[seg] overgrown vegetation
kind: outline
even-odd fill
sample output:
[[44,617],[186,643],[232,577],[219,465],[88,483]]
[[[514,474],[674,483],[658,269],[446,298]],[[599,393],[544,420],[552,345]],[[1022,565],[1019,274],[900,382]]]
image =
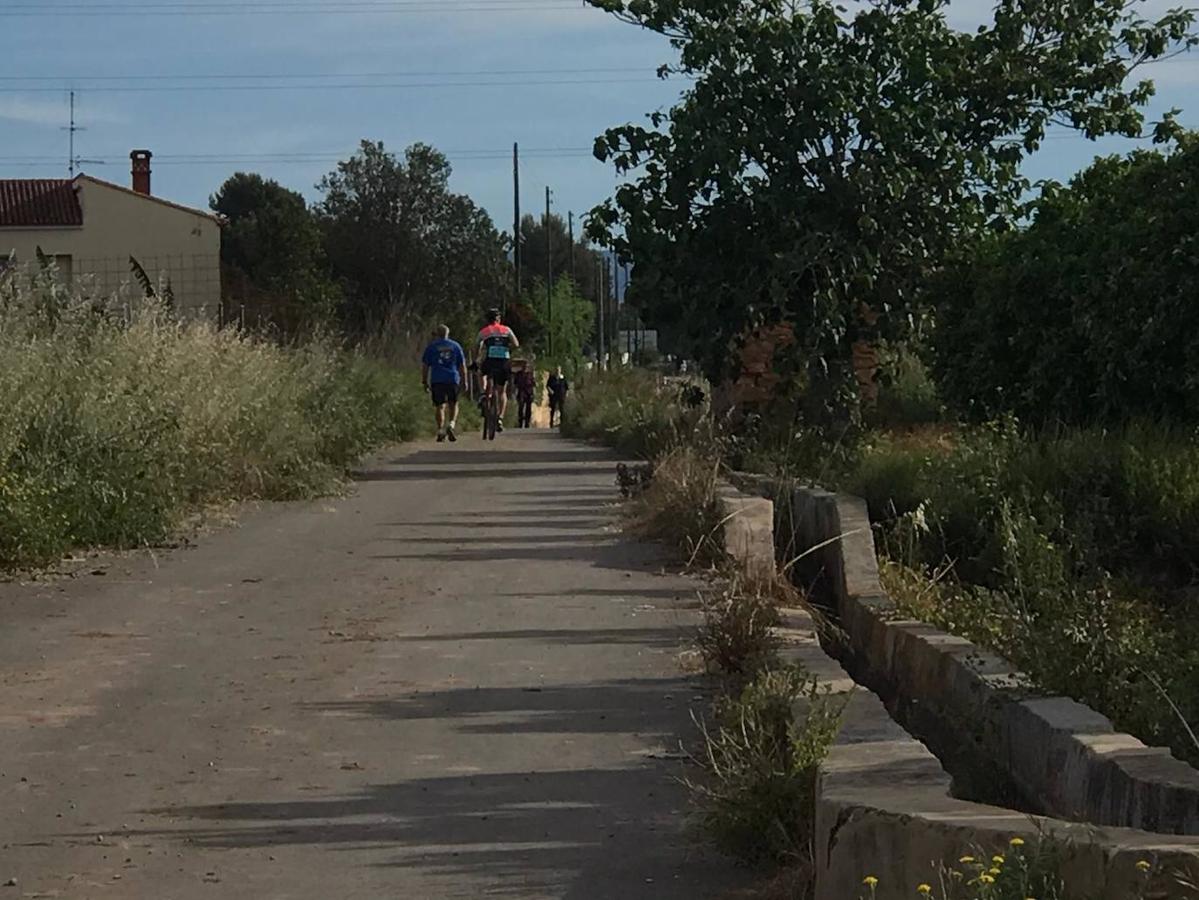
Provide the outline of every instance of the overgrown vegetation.
[[[947,861],[935,869],[931,865],[928,882],[910,886],[912,896],[943,900],[1067,900],[1066,886],[1060,874],[1066,848],[1046,838],[1029,843],[1016,836],[1002,851],[977,847],[953,861]],[[866,875],[863,881],[862,900],[873,900],[881,889],[890,892],[874,875]],[[1141,877],[1141,881],[1148,885],[1147,877]],[[1072,900],[1086,900],[1076,896]]]
[[655,461],[652,479],[647,487],[630,502],[627,512],[629,529],[637,535],[668,544],[678,550],[689,565],[717,565],[723,560],[723,522],[717,496],[717,487],[720,464],[718,458],[684,447],[678,447]]
[[[1097,900],[1099,894],[1089,891],[1083,893],[1061,875],[1071,856],[1081,848],[1042,834],[1027,841],[1019,837],[1013,837],[1005,848],[974,847],[956,860],[946,861],[932,869],[927,882],[903,887],[903,892],[933,900],[1087,900]],[[1119,884],[1125,900],[1147,900],[1154,897],[1163,900],[1187,900],[1196,896],[1189,873],[1164,870],[1151,859],[1141,859],[1129,864],[1125,872],[1113,867],[1103,874],[1108,882],[1102,896],[1111,896],[1112,885]],[[880,894],[894,895],[894,888],[873,875],[865,875],[860,900],[872,900]],[[1099,872],[1093,872],[1092,881],[1098,881]]]
[[124,301],[109,307],[65,293],[50,272],[31,277],[13,271],[0,278],[0,444],[0,568],[49,563],[74,547],[134,547],[164,541],[190,510],[241,498],[284,499],[308,496],[332,489],[349,464],[368,449],[383,442],[411,438],[424,430],[428,411],[418,383],[322,337],[288,348],[228,329],[176,321],[165,308],[149,300],[136,308],[126,322]]
[[708,437],[700,436],[702,444],[711,444],[711,430],[707,423],[703,392],[676,381],[666,381],[645,370],[628,368],[593,373],[576,385],[572,395],[572,411],[563,424],[564,434],[601,441],[625,453],[644,459],[656,459],[676,447],[696,443],[697,429],[706,428]]
[[810,868],[812,856],[815,790],[819,769],[839,732],[843,702],[820,688],[816,680],[798,666],[782,666],[764,670],[736,696],[723,699],[717,706],[714,729],[704,728],[706,778],[691,785],[700,807],[700,825],[722,850],[747,863],[769,863]]
[[704,623],[700,629],[697,644],[710,669],[738,679],[748,679],[776,663],[779,642],[774,630],[780,624],[779,605],[776,586],[752,579],[741,573],[735,573],[728,582],[704,600]]
[[1047,692],[1069,695],[1107,714],[1117,726],[1199,764],[1199,748],[1187,723],[1199,722],[1199,617],[1194,612],[1193,587],[1196,559],[1188,538],[1199,513],[1199,451],[1188,437],[1141,425],[1115,434],[1086,429],[1030,436],[1009,426],[962,432],[950,446],[905,444],[902,439],[884,440],[865,450],[857,469],[844,474],[843,485],[866,498],[889,559],[890,587],[896,599],[922,618],[1006,655]]
[[[1194,586],[1199,557],[1191,540],[1199,524],[1199,451],[1189,433],[1141,424],[1118,430],[1062,428],[1035,434],[1009,423],[982,428],[925,427],[890,431],[817,459],[789,448],[746,457],[865,496],[878,529],[889,590],[909,613],[1006,655],[1047,692],[1072,696],[1111,717],[1117,727],[1199,764],[1199,744],[1191,734],[1199,714],[1199,618],[1194,611]],[[651,395],[633,375],[608,382],[602,405],[616,414],[603,432],[623,440],[621,422],[670,421],[681,414],[669,394]]]

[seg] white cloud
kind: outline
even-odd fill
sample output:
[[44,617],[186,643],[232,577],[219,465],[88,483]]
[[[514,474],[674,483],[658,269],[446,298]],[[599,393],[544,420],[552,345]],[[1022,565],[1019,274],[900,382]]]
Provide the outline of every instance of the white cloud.
[[0,97],[0,120],[36,125],[61,125],[68,121],[68,108],[66,103],[59,101],[34,100],[18,96],[8,97]]
[[[69,122],[69,103],[66,97],[56,97],[17,95],[0,95],[0,120],[38,126],[66,126]],[[103,124],[123,124],[129,120],[125,115],[113,109],[96,106],[90,103],[76,105],[76,122],[85,127],[90,123]]]

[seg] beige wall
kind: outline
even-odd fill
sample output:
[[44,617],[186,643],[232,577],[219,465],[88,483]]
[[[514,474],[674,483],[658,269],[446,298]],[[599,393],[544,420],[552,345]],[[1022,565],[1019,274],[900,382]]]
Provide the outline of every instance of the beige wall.
[[18,264],[35,260],[38,246],[47,256],[71,256],[71,275],[76,282],[104,294],[115,292],[124,284],[132,284],[135,291],[140,291],[133,277],[128,257],[137,259],[157,287],[160,277],[169,278],[178,311],[187,316],[203,315],[216,319],[220,301],[220,227],[215,218],[153,200],[84,176],[77,179],[84,221],[83,228],[0,229],[0,257],[15,252]]

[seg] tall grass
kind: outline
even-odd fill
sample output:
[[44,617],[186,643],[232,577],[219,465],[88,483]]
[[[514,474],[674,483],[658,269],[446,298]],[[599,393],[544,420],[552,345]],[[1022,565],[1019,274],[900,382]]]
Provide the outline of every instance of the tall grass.
[[680,399],[688,387],[676,380],[666,380],[646,370],[629,368],[606,372],[591,372],[577,384],[571,396],[569,411],[562,428],[567,435],[602,441],[628,454],[646,459],[656,458],[683,444],[694,445],[697,428],[706,422],[704,403],[683,404]]
[[416,379],[402,376],[323,338],[292,348],[203,323],[181,323],[154,301],[97,303],[68,293],[47,277],[11,271],[0,278],[0,473],[0,568],[45,564],[75,547],[134,547],[164,540],[188,512],[204,505],[249,498],[284,499],[308,496],[331,489],[350,462],[375,444],[413,437],[428,419]]

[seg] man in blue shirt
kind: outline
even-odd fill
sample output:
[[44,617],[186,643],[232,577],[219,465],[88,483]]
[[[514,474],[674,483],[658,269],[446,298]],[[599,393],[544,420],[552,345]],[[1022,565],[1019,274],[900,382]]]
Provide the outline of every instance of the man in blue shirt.
[[444,442],[447,438],[452,442],[457,440],[455,433],[459,391],[466,378],[466,363],[464,351],[458,343],[450,339],[448,326],[442,324],[435,330],[434,339],[426,348],[422,357],[422,383],[425,389],[430,392],[435,409],[437,428],[437,442]]

